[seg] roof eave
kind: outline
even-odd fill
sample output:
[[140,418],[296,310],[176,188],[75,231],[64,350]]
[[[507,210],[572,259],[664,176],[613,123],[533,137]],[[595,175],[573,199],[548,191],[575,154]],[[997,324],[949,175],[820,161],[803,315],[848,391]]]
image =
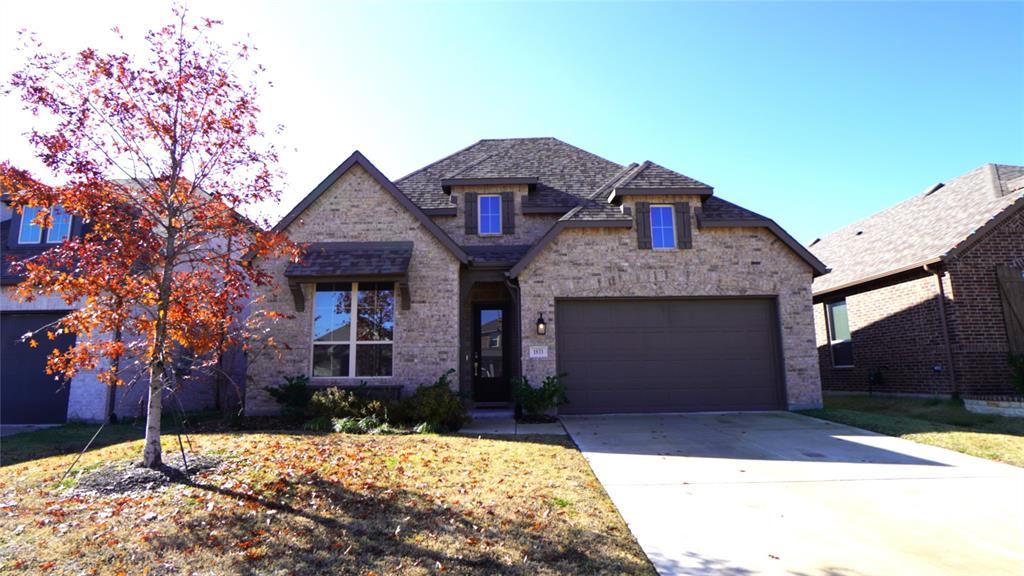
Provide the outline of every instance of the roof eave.
[[617,197],[632,196],[656,196],[660,195],[675,196],[699,196],[702,198],[713,196],[713,188],[704,186],[695,186],[691,187],[617,187],[613,189],[608,198],[608,202],[613,202]]
[[777,237],[789,248],[808,264],[814,272],[814,278],[829,273],[828,267],[801,244],[790,235],[780,226],[772,220],[767,218],[759,219],[706,219],[701,212],[697,210],[697,220],[699,228],[729,228],[733,227],[748,228],[766,228]]
[[812,297],[817,297],[835,293],[852,289],[860,285],[872,282],[935,264],[943,262],[944,258],[941,256],[935,256],[903,266],[870,275],[851,281],[821,290],[817,291],[812,291]]

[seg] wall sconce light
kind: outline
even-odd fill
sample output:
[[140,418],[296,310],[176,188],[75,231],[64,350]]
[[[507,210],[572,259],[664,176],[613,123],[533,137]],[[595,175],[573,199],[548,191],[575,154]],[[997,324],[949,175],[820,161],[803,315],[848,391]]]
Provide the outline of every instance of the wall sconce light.
[[546,335],[546,323],[543,317],[543,313],[540,313],[536,322],[536,333],[539,335]]

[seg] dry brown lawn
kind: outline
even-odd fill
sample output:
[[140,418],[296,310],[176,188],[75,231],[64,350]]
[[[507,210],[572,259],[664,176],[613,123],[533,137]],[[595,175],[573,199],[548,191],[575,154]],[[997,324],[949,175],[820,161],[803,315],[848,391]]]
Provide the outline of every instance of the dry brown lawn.
[[[223,458],[218,467],[195,474],[191,483],[174,483],[157,490],[103,496],[78,490],[74,479],[56,484],[73,457],[69,454],[24,461],[0,468],[0,572],[81,574],[649,574],[655,573],[582,457],[568,439],[555,437],[481,438],[458,436],[367,436],[281,433],[193,434],[194,452]],[[92,474],[106,462],[136,458],[142,448],[138,440],[115,443],[86,454],[78,468]],[[16,451],[19,436],[4,439],[4,450]],[[165,455],[178,450],[174,437],[165,439]]]

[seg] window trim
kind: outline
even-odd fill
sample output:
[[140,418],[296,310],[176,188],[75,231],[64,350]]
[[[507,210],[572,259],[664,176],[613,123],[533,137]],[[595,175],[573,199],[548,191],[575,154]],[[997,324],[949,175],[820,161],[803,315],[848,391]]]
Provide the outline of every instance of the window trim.
[[[345,341],[320,341],[315,339],[316,303],[316,288],[318,284],[331,284],[331,282],[321,282],[313,283],[313,304],[310,308],[310,319],[309,334],[311,341],[309,357],[309,373],[311,379],[345,379],[376,380],[390,379],[394,378],[394,335],[397,328],[397,312],[393,317],[392,339],[388,340],[358,341],[358,326],[359,282],[337,282],[340,284],[349,283],[352,294],[349,316],[351,317],[349,339]],[[387,345],[392,345],[391,374],[384,376],[360,376],[356,374],[356,357],[359,345]],[[315,376],[314,359],[316,346],[347,345],[349,349],[349,367],[347,376]],[[392,297],[396,299],[396,283],[383,282],[391,285]],[[378,283],[373,280],[365,283]]]
[[[826,331],[828,336],[830,357],[833,368],[854,368],[855,364],[853,358],[852,332],[849,327],[849,307],[845,298],[824,303],[826,320]],[[846,307],[847,313],[847,330],[850,331],[850,338],[842,340],[835,338],[833,306],[840,303]],[[835,345],[849,343],[851,362],[850,364],[837,364],[835,356]]]
[[[674,205],[668,204],[651,204],[648,209],[648,216],[651,240],[651,249],[655,251],[675,250],[678,249],[677,228]],[[664,208],[669,212],[671,225],[671,246],[655,246],[653,215],[655,209]],[[663,226],[658,228],[665,228]]]
[[[477,234],[480,236],[502,236],[504,231],[503,222],[503,197],[499,194],[479,194],[477,197]],[[498,232],[484,232],[482,226],[483,218],[482,203],[485,198],[493,198],[497,200],[497,204],[498,210],[497,214],[498,220]]]

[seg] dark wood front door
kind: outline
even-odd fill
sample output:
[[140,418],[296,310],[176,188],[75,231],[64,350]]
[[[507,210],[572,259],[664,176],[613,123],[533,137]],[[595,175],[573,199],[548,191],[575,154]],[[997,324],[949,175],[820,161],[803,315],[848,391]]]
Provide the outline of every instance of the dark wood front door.
[[478,402],[508,402],[511,397],[510,392],[509,369],[507,340],[509,317],[506,305],[500,303],[492,304],[478,303],[473,306],[473,399]]

